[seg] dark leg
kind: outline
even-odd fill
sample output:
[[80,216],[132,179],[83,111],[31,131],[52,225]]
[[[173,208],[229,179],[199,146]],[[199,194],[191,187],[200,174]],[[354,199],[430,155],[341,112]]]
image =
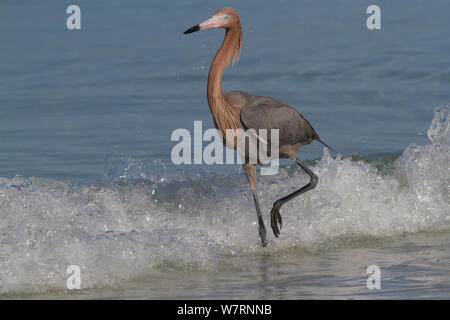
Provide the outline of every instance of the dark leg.
[[259,228],[259,235],[260,235],[263,247],[265,247],[267,244],[266,234],[266,230],[262,216],[259,203],[255,190],[252,190],[253,197],[257,213]]
[[250,184],[257,214],[259,227],[259,235],[260,235],[263,247],[265,247],[267,244],[266,234],[266,230],[262,216],[258,199],[256,193],[255,188],[256,190],[256,166],[252,164],[244,164],[243,166],[244,172]]
[[[271,216],[271,226],[274,234],[277,238],[280,234],[279,228],[281,229],[282,225],[282,220],[280,215],[279,210],[283,204],[289,201],[307,191],[315,188],[318,182],[318,178],[307,166],[298,159],[294,161],[310,176],[310,182],[298,190],[280,199],[275,201],[272,209],[270,214]],[[278,226],[279,223],[279,227]]]

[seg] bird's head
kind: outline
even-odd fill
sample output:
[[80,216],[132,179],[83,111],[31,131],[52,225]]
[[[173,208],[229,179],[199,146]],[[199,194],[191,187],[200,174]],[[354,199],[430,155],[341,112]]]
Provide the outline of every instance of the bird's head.
[[230,29],[236,25],[240,25],[240,21],[238,13],[234,9],[230,7],[226,7],[218,10],[214,13],[212,17],[205,21],[201,23],[190,28],[183,33],[187,34],[198,31],[203,30],[215,28],[221,28]]

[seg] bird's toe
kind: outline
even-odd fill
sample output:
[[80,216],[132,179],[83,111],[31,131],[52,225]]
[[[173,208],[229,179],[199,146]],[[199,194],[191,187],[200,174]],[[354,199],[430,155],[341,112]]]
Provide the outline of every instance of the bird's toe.
[[280,233],[280,230],[282,226],[282,220],[281,215],[279,211],[279,205],[276,203],[275,203],[272,209],[270,214],[271,216],[271,227],[275,236],[278,237],[279,237]]

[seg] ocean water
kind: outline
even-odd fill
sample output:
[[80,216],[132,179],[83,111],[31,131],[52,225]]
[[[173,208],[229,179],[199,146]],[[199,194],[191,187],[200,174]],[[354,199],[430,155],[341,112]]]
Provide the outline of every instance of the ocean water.
[[[158,298],[347,299],[374,298],[450,298],[450,85],[448,1],[377,1],[382,13],[382,30],[368,30],[365,24],[368,1],[352,1],[344,6],[334,1],[285,1],[280,5],[269,1],[227,1],[189,1],[78,1],[82,14],[82,31],[68,31],[65,25],[67,1],[13,1],[0,1],[0,190],[0,298]],[[208,66],[223,38],[223,31],[211,30],[183,36],[183,31],[204,20],[224,4],[235,7],[240,14],[244,29],[242,54],[239,63],[225,71],[224,90],[242,90],[253,94],[273,96],[290,104],[304,114],[324,140],[346,156],[336,158],[316,142],[297,153],[319,177],[319,187],[282,206],[283,227],[277,240],[269,229],[269,247],[261,248],[257,228],[256,215],[247,181],[238,165],[173,165],[170,159],[172,131],[178,128],[192,129],[194,121],[202,120],[204,129],[214,127],[205,97]],[[273,201],[309,182],[305,174],[285,160],[277,176],[258,176],[258,192],[267,227]],[[374,264],[381,269],[381,290],[368,290],[366,268]],[[81,290],[67,290],[68,266],[77,264],[81,271]]]

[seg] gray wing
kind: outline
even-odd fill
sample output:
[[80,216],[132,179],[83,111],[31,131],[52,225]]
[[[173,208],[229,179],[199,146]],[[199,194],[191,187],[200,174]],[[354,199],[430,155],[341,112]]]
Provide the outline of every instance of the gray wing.
[[[279,100],[269,97],[251,95],[240,91],[230,91],[225,94],[226,100],[241,107],[240,114],[240,119],[244,129],[279,129],[279,140],[280,146],[286,145],[307,144],[318,138],[318,135],[306,119],[295,109]],[[270,132],[267,136],[270,137]]]

